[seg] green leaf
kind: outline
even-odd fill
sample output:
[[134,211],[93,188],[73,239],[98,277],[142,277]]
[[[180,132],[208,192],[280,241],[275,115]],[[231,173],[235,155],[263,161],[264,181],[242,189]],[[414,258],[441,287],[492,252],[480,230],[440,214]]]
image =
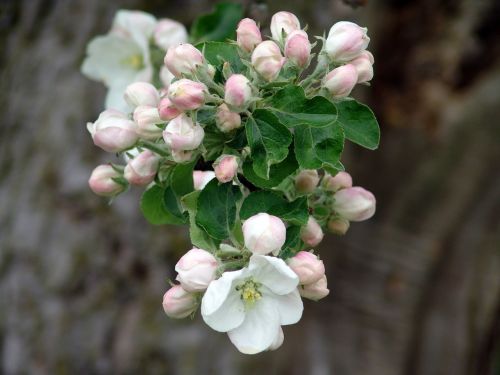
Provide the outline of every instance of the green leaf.
[[278,256],[283,259],[287,259],[294,256],[298,252],[304,247],[304,245],[300,237],[301,227],[295,225],[287,228],[286,236],[286,240]]
[[240,189],[231,183],[221,184],[214,178],[201,192],[197,204],[196,223],[208,233],[213,238],[220,240],[227,239],[233,231],[236,220],[237,206],[237,202],[241,199],[242,195]]
[[355,143],[361,146],[371,150],[377,149],[380,141],[380,129],[374,114],[369,107],[354,100],[346,100],[336,104],[339,114],[337,120],[344,130],[346,138]]
[[[146,219],[152,224],[156,225],[167,224],[184,224],[184,220],[179,209],[175,210],[175,214],[171,212],[165,203],[165,195],[166,189],[158,185],[154,185],[144,192],[141,198],[140,204],[141,210]],[[169,205],[171,208],[171,202],[169,199]],[[180,217],[176,215],[180,213]]]
[[334,104],[324,97],[320,96],[316,96],[311,99],[306,98],[303,88],[299,86],[289,85],[281,90],[271,97],[269,103],[272,108],[269,108],[279,119],[281,123],[289,127],[295,127],[299,125],[307,125],[311,127],[324,127],[329,125],[336,121],[337,117],[337,110]]
[[339,160],[343,149],[344,141],[344,136],[342,128],[335,122],[329,126],[320,128],[303,125],[296,127],[294,135],[295,145],[295,153],[300,167],[304,169],[314,169],[323,168],[332,173],[336,173],[340,167]]
[[196,46],[199,50],[204,51],[204,55],[207,61],[214,66],[219,68],[217,69],[221,72],[221,67],[225,62],[229,63],[231,68],[234,73],[239,73],[243,72],[246,68],[242,62],[238,52],[238,45],[225,42],[205,42],[199,44]]
[[163,200],[164,198],[164,204],[167,211],[172,215],[178,219],[183,223],[187,223],[187,215],[183,215],[183,211],[180,202],[180,197],[178,197],[174,191],[171,186],[165,187],[164,195]]
[[182,198],[182,202],[188,211],[189,215],[189,225],[190,223],[189,231],[190,235],[191,243],[195,246],[202,249],[213,252],[217,251],[221,241],[218,241],[209,236],[208,233],[196,224],[196,212],[197,202],[201,191],[194,191],[191,193],[186,195]]
[[298,168],[298,164],[294,154],[291,149],[286,159],[282,162],[271,166],[269,174],[269,179],[265,179],[258,176],[254,171],[251,160],[247,160],[243,165],[243,173],[246,179],[251,183],[256,186],[260,188],[268,189],[276,187],[282,183],[287,177],[295,173]]
[[205,128],[205,135],[203,141],[204,152],[203,153],[203,159],[206,161],[212,161],[216,159],[223,151],[226,140],[227,140],[225,134],[219,131],[215,130],[215,128]]
[[203,15],[194,21],[190,31],[190,39],[194,44],[205,41],[224,41],[227,39],[235,39],[235,35],[237,24],[243,17],[243,9],[241,5],[229,3],[218,3],[212,13]]
[[173,169],[170,175],[170,186],[174,192],[179,198],[193,191],[194,190],[193,177],[193,171],[196,161],[184,164],[177,164]]
[[253,116],[248,118],[245,126],[248,143],[251,149],[251,154],[253,162],[253,170],[258,176],[265,179],[269,179],[270,175],[270,167],[284,160],[288,154],[288,147],[292,140],[292,133],[283,125],[279,121],[271,112],[267,110],[258,109],[254,111]]
[[288,202],[283,196],[273,192],[260,190],[250,193],[244,201],[240,210],[240,219],[247,219],[252,216],[261,212],[265,212],[278,217],[292,224],[301,225],[305,225],[309,217],[307,199],[305,198],[299,198],[292,202]]

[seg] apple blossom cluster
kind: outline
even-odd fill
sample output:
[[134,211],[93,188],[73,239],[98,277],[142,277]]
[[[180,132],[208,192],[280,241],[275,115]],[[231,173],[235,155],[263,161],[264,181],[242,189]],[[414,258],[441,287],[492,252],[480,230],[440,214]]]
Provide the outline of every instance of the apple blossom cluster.
[[[101,80],[110,88],[106,108],[94,122],[86,124],[94,144],[105,151],[123,156],[124,164],[110,163],[96,167],[89,178],[90,188],[98,195],[113,198],[135,185],[146,188],[140,202],[143,214],[153,224],[188,225],[193,246],[176,264],[177,277],[163,297],[163,309],[170,318],[192,317],[199,310],[205,323],[215,331],[227,333],[230,340],[242,353],[251,354],[280,348],[284,338],[282,326],[298,323],[302,315],[304,299],[318,301],[329,294],[324,264],[316,251],[327,230],[340,236],[347,232],[351,223],[366,220],[375,215],[375,196],[364,188],[356,186],[340,161],[345,139],[369,149],[377,149],[380,134],[376,119],[369,108],[349,96],[357,84],[367,84],[373,77],[373,55],[366,49],[370,40],[365,29],[351,22],[335,22],[326,37],[317,37],[314,43],[294,14],[283,11],[273,15],[270,26],[271,37],[265,40],[258,24],[250,18],[241,19],[235,29],[236,40],[187,43],[188,35],[183,26],[171,20],[156,21],[152,16],[139,12],[119,11],[115,19],[111,33],[91,41],[82,70],[90,77]],[[163,50],[161,62],[155,71],[151,56],[151,49]],[[122,103],[114,95],[121,90]]]

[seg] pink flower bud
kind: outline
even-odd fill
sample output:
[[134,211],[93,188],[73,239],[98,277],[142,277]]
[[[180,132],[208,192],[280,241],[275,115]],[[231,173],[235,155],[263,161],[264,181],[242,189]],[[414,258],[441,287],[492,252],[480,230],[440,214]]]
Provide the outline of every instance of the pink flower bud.
[[95,123],[87,123],[87,128],[93,138],[94,144],[108,152],[117,153],[132,147],[137,141],[139,137],[137,133],[137,125],[123,113],[112,109],[108,109],[101,113]]
[[325,274],[319,280],[314,283],[306,285],[301,285],[298,287],[300,295],[305,298],[312,300],[317,301],[327,296],[330,292],[327,286],[327,279]]
[[349,95],[356,84],[358,78],[357,71],[354,65],[348,64],[336,68],[327,74],[323,82],[324,87],[329,91],[333,98],[341,98],[346,97]]
[[216,124],[219,130],[223,132],[223,133],[227,133],[231,131],[240,127],[241,125],[241,116],[237,113],[231,112],[228,106],[224,103],[217,108],[216,119]]
[[172,82],[175,77],[165,66],[162,66],[160,69],[159,76],[164,88],[168,89],[168,88]]
[[233,74],[228,79],[225,84],[225,94],[224,99],[227,104],[243,111],[247,106],[252,96],[252,90],[250,85],[250,81],[243,75],[239,74]]
[[201,66],[206,62],[201,52],[192,45],[187,43],[177,45],[169,47],[164,60],[165,65],[174,76],[178,78],[181,78],[183,74],[192,74]]
[[157,106],[160,99],[158,91],[154,86],[149,83],[145,82],[136,82],[127,86],[124,95],[125,100],[131,107],[135,108],[142,105],[147,106]]
[[152,152],[148,150],[142,152],[137,156],[129,161],[124,171],[124,176],[127,181],[132,184],[137,185],[147,185],[152,182],[157,172],[160,158]]
[[258,45],[253,52],[251,58],[251,62],[256,71],[267,81],[272,81],[277,78],[282,67],[286,59],[281,54],[280,49],[277,44],[272,41],[264,41]]
[[215,178],[215,172],[211,171],[199,171],[195,170],[194,172],[193,170],[193,177],[194,189],[197,190],[203,190],[206,185],[213,179]]
[[341,218],[334,218],[329,220],[327,226],[330,231],[335,234],[340,235],[344,235],[348,230],[350,226],[350,224],[348,220]]
[[97,166],[93,171],[90,177],[88,182],[91,189],[94,193],[101,196],[110,197],[117,195],[125,190],[125,186],[114,181],[113,178],[122,178],[121,174],[114,169],[111,165],[107,164]]
[[182,113],[177,107],[175,107],[168,97],[163,97],[160,101],[158,108],[159,111],[159,115],[162,120],[168,121],[173,119],[178,116]]
[[188,36],[187,31],[184,25],[176,21],[169,19],[162,19],[158,21],[154,30],[154,36],[155,44],[161,48],[166,51],[169,47],[178,45],[179,43],[183,43],[188,40]]
[[317,170],[301,170],[295,178],[295,184],[296,190],[300,193],[312,193],[315,189],[319,182],[319,178]]
[[374,215],[376,208],[376,200],[373,194],[361,187],[352,187],[340,190],[334,194],[334,200],[333,209],[341,216],[350,221],[361,221],[369,219]]
[[177,150],[171,150],[171,155],[174,162],[179,163],[183,163],[190,162],[192,159],[193,155],[193,151]]
[[156,139],[160,137],[162,133],[162,129],[156,125],[165,122],[160,118],[158,108],[155,106],[139,106],[134,110],[133,117],[138,126],[137,132],[140,138],[150,140]]
[[292,32],[296,30],[300,30],[300,22],[296,16],[292,13],[284,11],[281,11],[276,13],[272,16],[270,28],[273,39],[281,42]]
[[245,246],[253,253],[265,255],[272,252],[274,253],[278,253],[285,242],[286,236],[286,228],[283,222],[278,217],[270,215],[266,213],[260,213],[251,217],[245,221],[242,227]]
[[179,285],[174,285],[164,294],[163,299],[163,308],[165,312],[170,318],[179,319],[185,318],[189,316],[195,312],[198,306],[198,302],[195,294],[186,291]]
[[197,82],[187,79],[181,79],[169,85],[168,93],[168,97],[173,104],[181,111],[192,110],[197,109],[205,103],[205,95],[208,91],[207,87],[203,83]]
[[171,150],[179,151],[180,150],[194,150],[200,145],[204,137],[204,129],[197,123],[193,123],[192,119],[185,114],[181,114],[169,122],[163,133],[163,137],[167,146],[169,146]]
[[233,155],[221,155],[214,164],[214,169],[217,180],[222,183],[226,183],[233,180],[237,173],[238,167],[238,160],[239,158]]
[[189,292],[198,292],[203,291],[207,288],[211,281],[215,280],[218,263],[215,257],[207,251],[197,248],[193,248],[180,258],[175,267],[175,271],[178,272],[177,280],[179,281],[183,289]]
[[369,51],[363,51],[358,57],[351,61],[349,63],[355,66],[358,74],[358,78],[357,83],[362,83],[370,81],[374,77],[373,65],[372,67],[374,61],[373,56]]
[[313,216],[310,216],[307,223],[301,230],[301,239],[306,245],[310,247],[314,247],[318,245],[322,240],[324,235],[321,227],[318,223]]
[[366,49],[369,43],[370,39],[367,35],[367,28],[363,28],[354,23],[345,21],[341,21],[332,26],[329,32],[325,47],[327,53],[332,60],[338,62],[347,62],[357,57],[362,51]]
[[256,23],[253,19],[247,18],[243,18],[239,23],[236,31],[237,35],[237,42],[241,49],[247,52],[252,52],[256,45],[262,42],[262,38],[260,30]]
[[294,257],[290,258],[287,262],[289,267],[296,273],[299,278],[300,284],[306,285],[314,283],[321,279],[325,274],[325,268],[322,260],[320,260],[317,256],[310,252],[304,251],[299,251]]
[[325,190],[328,191],[335,192],[341,189],[352,187],[353,182],[351,177],[349,173],[343,171],[339,171],[334,177],[328,174],[324,176],[322,183]]
[[310,56],[311,52],[311,44],[308,38],[307,33],[302,30],[296,30],[291,32],[288,36],[286,40],[284,52],[286,57],[296,65],[302,68],[306,67],[309,61]]

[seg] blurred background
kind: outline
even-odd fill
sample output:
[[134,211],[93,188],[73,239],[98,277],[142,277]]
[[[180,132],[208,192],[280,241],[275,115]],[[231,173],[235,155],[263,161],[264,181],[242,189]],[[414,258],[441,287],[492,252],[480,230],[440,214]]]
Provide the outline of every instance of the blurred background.
[[315,36],[342,18],[369,27],[370,47],[376,58],[375,77],[370,88],[356,89],[354,96],[374,108],[382,128],[382,142],[378,151],[372,152],[348,144],[343,161],[356,183],[376,193],[379,207],[374,219],[353,225],[345,237],[329,236],[319,249],[327,267],[331,295],[317,304],[307,300],[302,322],[285,328],[285,343],[279,351],[252,356],[241,356],[225,336],[209,329],[198,315],[193,322],[168,320],[160,305],[176,260],[190,247],[186,228],[149,226],[137,207],[140,190],[132,190],[111,205],[90,192],[86,182],[95,164],[110,161],[109,156],[94,146],[84,124],[96,119],[103,106],[106,88],[83,77],[79,71],[87,42],[96,35],[107,33],[117,8],[139,9],[190,24],[197,14],[210,10],[215,1],[173,0],[0,0],[0,8],[0,266],[0,374],[198,374],[385,375],[500,375],[500,2],[495,0],[297,0],[258,2],[242,1],[250,15],[266,26],[275,10],[293,11]]

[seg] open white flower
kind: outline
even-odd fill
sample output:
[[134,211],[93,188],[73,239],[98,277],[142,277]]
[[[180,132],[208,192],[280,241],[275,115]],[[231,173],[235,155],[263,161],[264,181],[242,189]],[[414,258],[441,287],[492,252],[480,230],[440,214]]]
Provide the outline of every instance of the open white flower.
[[106,108],[110,108],[127,111],[128,107],[123,97],[124,91],[129,84],[138,81],[151,82],[153,71],[150,59],[149,43],[157,22],[153,16],[145,12],[121,10],[116,13],[111,31],[107,35],[95,37],[87,46],[87,56],[81,67],[82,73],[89,78],[103,82],[109,89],[106,99]]
[[255,254],[250,259],[249,266],[237,271],[226,272],[218,279],[211,282],[202,300],[201,312],[204,320],[210,327],[219,332],[227,332],[230,339],[240,352],[247,354],[253,354],[276,348],[276,344],[282,334],[281,325],[293,324],[299,321],[302,315],[303,305],[297,287],[299,281],[297,276],[285,263],[282,259]]

